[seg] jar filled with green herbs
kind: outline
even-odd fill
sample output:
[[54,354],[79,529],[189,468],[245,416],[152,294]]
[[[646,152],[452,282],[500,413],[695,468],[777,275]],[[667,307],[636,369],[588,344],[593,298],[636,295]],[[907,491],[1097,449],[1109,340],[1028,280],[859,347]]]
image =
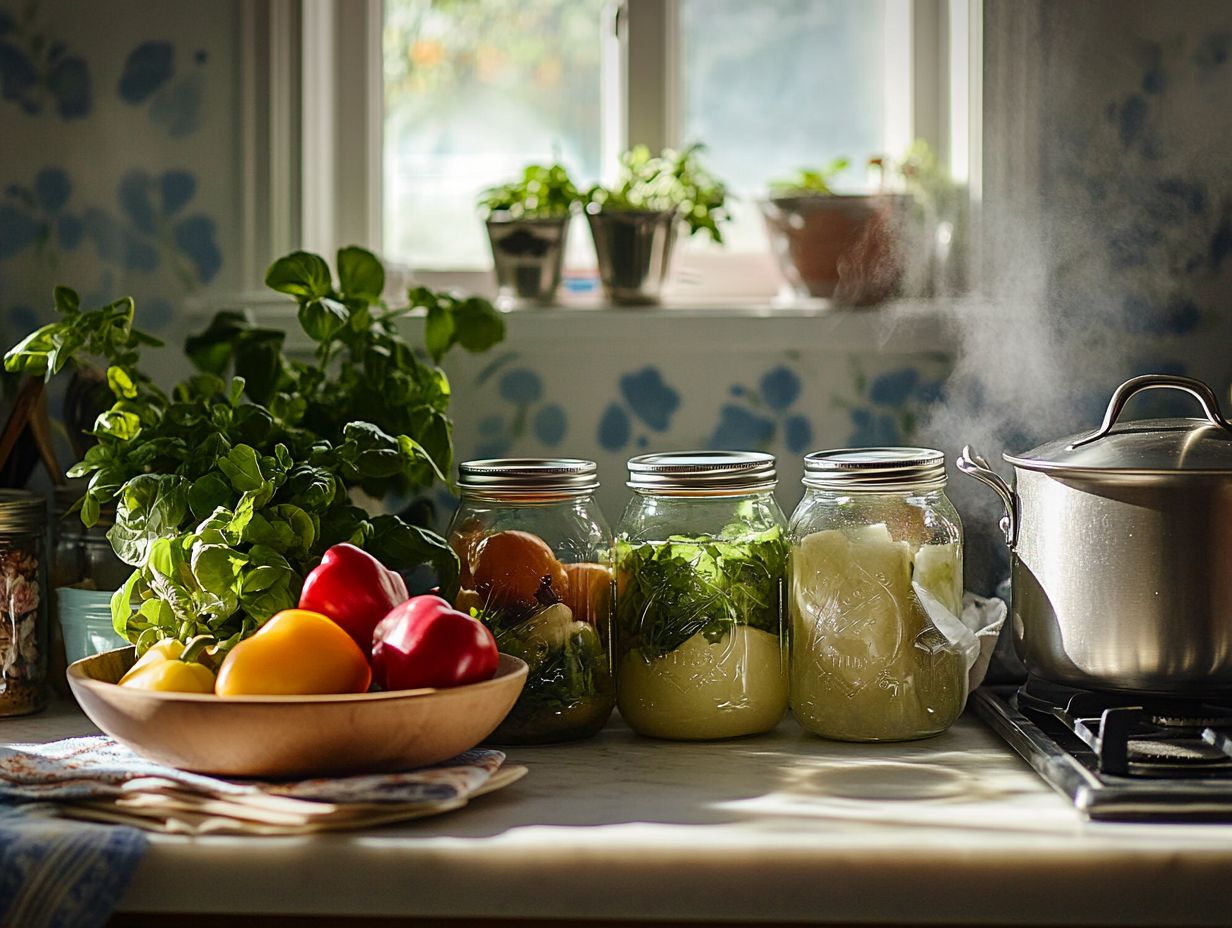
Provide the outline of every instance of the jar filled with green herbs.
[[39,711],[46,706],[48,630],[46,594],[45,536],[47,525],[46,499],[36,494],[18,490],[0,490],[0,717],[23,715]]
[[772,494],[776,483],[775,458],[763,453],[705,451],[643,455],[629,460],[629,485],[634,492],[616,531],[617,704],[625,721],[640,734],[678,740],[712,740],[773,730],[785,713],[788,697],[783,608],[787,548],[784,517]]

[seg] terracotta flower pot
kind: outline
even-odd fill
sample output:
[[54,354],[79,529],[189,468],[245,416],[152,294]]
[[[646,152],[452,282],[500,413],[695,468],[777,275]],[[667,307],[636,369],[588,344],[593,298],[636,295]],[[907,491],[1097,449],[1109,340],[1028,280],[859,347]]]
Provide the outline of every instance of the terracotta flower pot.
[[910,198],[899,195],[801,195],[769,198],[760,203],[775,256],[785,277],[799,296],[831,299],[840,304],[862,306],[882,302],[897,293],[903,278],[903,264],[899,234]]

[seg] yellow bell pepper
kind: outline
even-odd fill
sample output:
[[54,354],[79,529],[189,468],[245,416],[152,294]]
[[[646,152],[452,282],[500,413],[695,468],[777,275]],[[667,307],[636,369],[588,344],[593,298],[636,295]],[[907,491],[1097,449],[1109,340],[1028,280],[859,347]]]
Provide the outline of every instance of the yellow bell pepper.
[[199,649],[192,648],[188,659],[184,659],[185,645],[176,639],[164,639],[153,646],[133,665],[119,681],[119,685],[133,688],[164,692],[210,693],[214,692],[215,676],[212,670],[203,664],[191,659]]
[[223,659],[214,689],[219,696],[336,694],[366,692],[371,682],[371,670],[365,654],[345,630],[326,616],[309,610],[289,609],[275,614],[253,635],[235,645]]

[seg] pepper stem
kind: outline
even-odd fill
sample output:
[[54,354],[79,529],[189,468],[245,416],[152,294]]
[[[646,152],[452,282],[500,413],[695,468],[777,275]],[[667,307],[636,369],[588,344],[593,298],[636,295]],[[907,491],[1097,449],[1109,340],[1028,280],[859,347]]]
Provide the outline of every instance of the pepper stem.
[[217,644],[217,639],[211,635],[199,635],[190,639],[179,659],[185,662],[200,662],[199,657],[207,648]]

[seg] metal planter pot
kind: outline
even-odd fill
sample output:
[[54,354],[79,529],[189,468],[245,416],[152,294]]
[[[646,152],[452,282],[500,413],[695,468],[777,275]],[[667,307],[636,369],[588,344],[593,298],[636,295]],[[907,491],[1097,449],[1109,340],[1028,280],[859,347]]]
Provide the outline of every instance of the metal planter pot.
[[597,256],[600,278],[607,298],[613,303],[623,305],[653,305],[659,303],[663,285],[668,273],[670,260],[676,237],[677,215],[674,211],[648,212],[608,210],[587,213]]
[[[1232,691],[1232,424],[1223,418],[1213,391],[1203,382],[1165,375],[1148,375],[1125,382],[1113,395],[1101,426],[1095,431],[1050,442],[1020,456],[1004,455],[1014,467],[1016,485],[1013,489],[967,448],[957,467],[995,490],[1007,508],[1002,524],[1012,555],[1014,645],[1031,673],[1050,681],[1077,687],[1182,697]],[[1117,423],[1126,401],[1137,392],[1155,387],[1184,390],[1200,400],[1206,419],[1158,419]]]
[[486,224],[493,255],[498,288],[498,303],[504,307],[523,305],[549,305],[553,303],[561,280],[569,222],[569,216],[553,219],[510,219],[488,218]]

